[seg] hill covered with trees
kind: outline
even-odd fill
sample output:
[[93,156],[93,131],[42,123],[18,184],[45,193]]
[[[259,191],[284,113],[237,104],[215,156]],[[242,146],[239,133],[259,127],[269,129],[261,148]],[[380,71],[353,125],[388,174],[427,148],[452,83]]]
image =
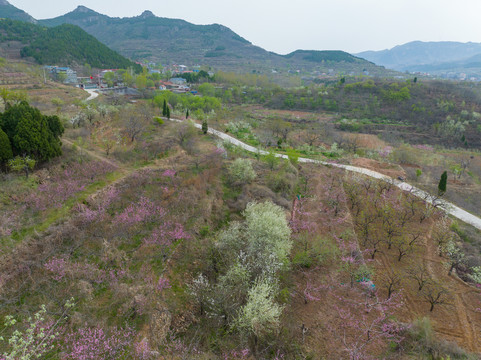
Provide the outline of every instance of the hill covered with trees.
[[75,25],[66,24],[55,27],[48,28],[30,23],[8,19],[2,19],[0,22],[0,41],[7,44],[12,41],[19,42],[23,45],[19,54],[23,57],[30,57],[40,64],[52,64],[63,65],[82,64],[89,63],[92,67],[103,68],[119,68],[138,67],[138,65],[115,52]]

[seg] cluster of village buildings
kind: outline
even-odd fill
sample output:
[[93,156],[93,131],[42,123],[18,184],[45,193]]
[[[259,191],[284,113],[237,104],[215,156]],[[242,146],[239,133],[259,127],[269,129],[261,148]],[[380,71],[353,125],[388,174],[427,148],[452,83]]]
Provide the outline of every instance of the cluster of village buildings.
[[[99,91],[106,92],[112,91],[120,94],[134,96],[141,94],[136,88],[131,88],[120,82],[116,82],[115,87],[109,87],[108,83],[105,78],[105,75],[110,72],[116,73],[119,69],[106,69],[99,71],[96,75],[88,77],[82,77],[78,76],[76,71],[68,67],[52,66],[45,66],[45,70],[51,76],[68,84],[86,89],[98,89]],[[191,89],[187,82],[187,80],[178,75],[189,73],[195,73],[200,71],[200,67],[195,67],[190,70],[186,65],[173,65],[165,67],[161,70],[156,69],[156,64],[151,63],[147,64],[140,64],[148,68],[149,74],[153,74],[157,73],[165,77],[166,74],[170,74],[173,76],[167,81],[157,81],[156,89],[161,90],[169,90],[175,93],[188,93],[197,94],[197,91]],[[208,74],[212,76],[213,72]]]

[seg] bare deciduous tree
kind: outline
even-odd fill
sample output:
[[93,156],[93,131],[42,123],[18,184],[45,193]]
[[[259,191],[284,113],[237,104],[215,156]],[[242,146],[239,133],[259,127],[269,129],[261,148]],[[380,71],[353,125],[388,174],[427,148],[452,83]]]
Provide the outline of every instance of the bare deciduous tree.
[[435,305],[443,304],[447,302],[449,294],[448,290],[437,282],[431,282],[425,285],[422,290],[422,295],[426,301],[430,304],[430,313],[434,310]]
[[402,283],[402,275],[397,271],[392,268],[388,270],[383,274],[382,279],[383,286],[387,291],[387,299],[390,299],[392,294],[399,289]]
[[137,136],[140,135],[145,128],[148,122],[151,117],[150,109],[147,107],[136,107],[138,108],[126,110],[124,117],[124,129],[131,142],[134,142]]

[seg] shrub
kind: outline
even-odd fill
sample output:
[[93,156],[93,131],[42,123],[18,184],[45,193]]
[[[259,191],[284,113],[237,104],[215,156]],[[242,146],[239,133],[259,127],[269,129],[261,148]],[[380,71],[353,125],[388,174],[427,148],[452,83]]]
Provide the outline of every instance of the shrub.
[[414,353],[418,356],[424,355],[438,359],[444,358],[449,359],[463,359],[467,360],[472,359],[477,359],[477,357],[468,354],[454,343],[443,340],[438,340],[435,336],[429,318],[424,317],[424,318],[416,320],[409,329],[405,340],[403,346],[405,349]]
[[287,149],[286,153],[291,164],[296,165],[297,165],[299,158],[299,154],[293,149]]
[[280,171],[271,173],[267,179],[267,184],[271,190],[284,194],[289,195],[292,193],[296,186],[297,182],[297,178],[295,174],[289,173],[286,171],[282,170]]
[[231,182],[235,184],[243,184],[250,183],[257,176],[253,168],[250,160],[238,158],[230,165],[228,169]]
[[412,148],[407,145],[403,145],[399,147],[400,148],[394,150],[391,154],[393,160],[401,164],[418,164],[419,159],[420,158],[416,156],[416,154],[412,149]]
[[273,170],[279,163],[280,162],[280,158],[276,157],[276,154],[272,152],[269,152],[268,154],[263,157],[263,159],[268,165],[271,170]]
[[309,251],[307,251],[303,250],[295,254],[292,261],[293,265],[296,265],[305,268],[310,268],[312,265],[313,260]]

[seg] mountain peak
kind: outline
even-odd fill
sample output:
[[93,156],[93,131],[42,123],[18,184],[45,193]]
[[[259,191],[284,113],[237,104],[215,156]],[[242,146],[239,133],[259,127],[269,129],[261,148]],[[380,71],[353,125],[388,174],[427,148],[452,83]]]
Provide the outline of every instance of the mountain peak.
[[155,17],[155,15],[149,10],[145,10],[140,16],[140,17],[145,19],[146,18]]
[[8,1],[4,0],[0,0],[0,5],[5,6],[11,5]]
[[[72,12],[82,13],[86,13],[95,12],[95,11],[86,7],[82,5],[80,5]],[[0,0],[0,1],[4,1],[2,0]]]

